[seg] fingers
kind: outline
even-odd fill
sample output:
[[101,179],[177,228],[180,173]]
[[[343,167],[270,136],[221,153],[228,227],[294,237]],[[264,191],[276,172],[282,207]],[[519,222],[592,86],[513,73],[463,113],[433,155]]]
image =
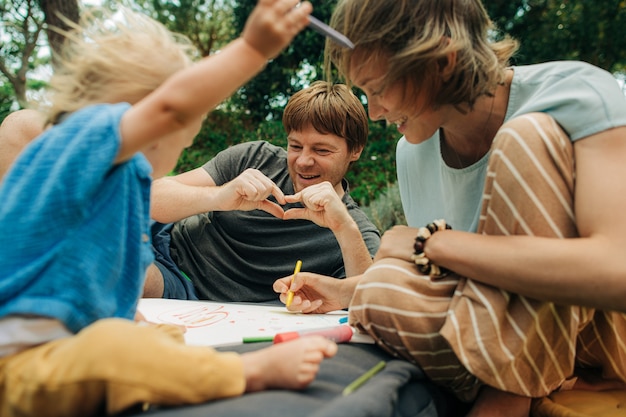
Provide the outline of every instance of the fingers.
[[300,202],[302,201],[302,191],[297,193],[296,194],[284,196],[284,198],[287,203],[291,203]]
[[261,209],[279,218],[283,218],[283,210],[281,206],[267,199],[272,194],[280,204],[284,204],[285,195],[282,191],[272,180],[256,169],[247,169],[236,178],[223,186],[223,193],[221,210],[246,210]]
[[322,300],[314,300],[312,301],[294,292],[294,296],[290,305],[286,306],[287,296],[289,288],[285,286],[285,287],[278,290],[275,286],[274,290],[280,293],[279,299],[286,307],[288,311],[293,312],[309,313],[313,313],[317,310],[322,306],[323,302]]
[[413,246],[417,232],[417,229],[404,226],[395,226],[383,234],[379,248],[375,256],[374,261],[376,262],[384,258],[395,258],[409,260],[414,251]]
[[309,215],[308,216],[309,210],[302,208],[292,208],[294,209],[289,209],[285,211],[282,217],[285,220],[301,219],[308,220],[312,220],[312,219]]
[[287,307],[288,311],[307,313],[318,313],[325,301],[319,298],[319,294],[314,290],[315,284],[307,285],[306,276],[312,277],[313,284],[316,280],[316,275],[305,272],[299,272],[296,276],[292,283],[293,275],[278,279],[273,284],[273,290],[279,294],[279,300],[286,305],[288,291],[291,290],[294,294],[291,304]]
[[338,352],[338,347],[336,343],[322,336],[315,335],[313,336],[306,336],[305,338],[309,341],[307,344],[309,349],[309,353],[312,354],[312,358],[315,358],[315,353],[318,352],[322,354],[324,358],[332,357]]
[[294,219],[303,219],[312,221],[322,227],[333,227],[342,222],[349,214],[344,204],[334,188],[329,182],[326,181],[318,184],[312,185],[297,193],[291,196],[285,196],[285,201],[290,203],[301,202],[305,209],[300,208],[287,210],[283,219],[287,220]]
[[[283,217],[284,220],[303,219],[307,220],[311,220],[310,216],[308,216],[308,210],[304,208],[293,208],[285,211]],[[286,203],[292,203],[303,202],[303,193],[302,191],[292,195],[283,196]]]
[[285,196],[283,192],[277,185],[273,183],[273,186],[271,194],[273,195],[280,204],[286,204],[286,201]]
[[289,289],[291,282],[291,277],[286,277],[278,279],[273,283],[273,290],[277,293],[281,294],[285,294]]
[[298,0],[263,0],[258,2],[247,21],[242,34],[243,39],[266,58],[270,59],[276,56],[309,22],[308,17],[312,10],[310,2],[303,2],[297,8]]
[[283,219],[284,217],[284,212],[282,207],[268,200],[264,200],[259,203],[258,209],[262,210],[278,218]]
[[[296,312],[308,314],[313,313],[321,313],[320,309],[323,304],[322,300],[311,300],[302,297],[296,293],[293,298],[292,302],[289,307],[286,307],[288,311],[292,312]],[[280,296],[281,302],[285,303],[287,298],[286,293]]]
[[255,169],[248,169],[238,176],[238,181],[241,192],[241,195],[252,201],[258,201],[266,199],[270,195],[277,195],[284,200],[284,196],[281,190],[277,187],[275,183],[261,172]]

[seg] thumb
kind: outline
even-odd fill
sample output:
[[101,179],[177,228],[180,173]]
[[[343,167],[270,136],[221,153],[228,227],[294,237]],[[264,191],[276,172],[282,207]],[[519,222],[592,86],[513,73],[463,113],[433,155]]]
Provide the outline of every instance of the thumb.
[[311,220],[311,219],[308,214],[308,209],[302,208],[292,208],[284,212],[283,219],[284,220],[300,219]]
[[268,200],[264,200],[260,202],[259,201],[258,208],[259,209],[268,213],[278,218],[283,219],[284,217],[284,212],[283,208],[279,205]]

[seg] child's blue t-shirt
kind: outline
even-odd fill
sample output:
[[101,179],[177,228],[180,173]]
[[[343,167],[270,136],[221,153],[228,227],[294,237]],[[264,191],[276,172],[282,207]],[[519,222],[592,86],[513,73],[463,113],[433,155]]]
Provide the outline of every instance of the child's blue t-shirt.
[[119,130],[120,121],[129,104],[91,106],[69,115],[62,123],[47,130],[24,149],[0,184],[0,318],[11,315],[29,315],[50,317],[60,320],[71,332],[76,332],[95,321],[107,317],[133,318],[143,285],[146,268],[153,259],[149,235],[149,201],[152,167],[141,153],[120,164],[114,165],[121,141]]

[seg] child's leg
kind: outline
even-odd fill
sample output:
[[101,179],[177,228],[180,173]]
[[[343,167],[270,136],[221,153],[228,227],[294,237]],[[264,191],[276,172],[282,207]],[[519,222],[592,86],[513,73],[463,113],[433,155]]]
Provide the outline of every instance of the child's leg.
[[324,358],[334,356],[337,351],[337,345],[320,336],[311,336],[301,338],[285,343],[276,344],[267,348],[242,354],[246,384],[246,392],[252,392],[275,388],[292,389],[301,389],[309,385],[314,379],[319,369],[319,365]]
[[[239,395],[246,389],[247,377],[241,357],[234,353],[221,353],[207,347],[185,345],[181,330],[174,326],[143,326],[126,320],[108,319],[96,323],[70,338],[55,341],[0,360],[0,400],[2,416],[27,415],[66,416],[81,416],[102,413],[115,414],[137,404],[151,403],[165,405],[177,405],[198,403],[213,399]],[[259,360],[266,360],[268,368],[281,365],[297,369],[302,366],[315,368],[303,377],[302,372],[292,375],[278,374],[263,376],[255,383],[262,388],[274,386],[301,387],[312,379],[320,362],[335,345],[325,340],[308,346],[304,344],[285,344],[284,350],[293,347],[288,356],[284,351],[281,355],[259,354]],[[314,352],[310,356],[302,352]]]
[[[481,382],[498,389],[528,397],[545,395],[558,387],[573,371],[577,334],[584,321],[588,321],[592,312],[528,299],[454,275],[443,280],[430,282],[429,278],[421,276],[410,262],[383,260],[369,269],[358,286],[350,310],[351,320],[369,332],[390,350],[419,364],[433,381],[449,387],[463,400],[474,400]],[[509,121],[500,131],[494,143],[485,192],[479,233],[499,235],[526,234],[559,238],[577,236],[573,213],[573,150],[570,140],[554,121],[546,115],[538,114]]]
[[94,414],[98,412],[117,413],[131,406],[144,403],[173,404],[197,403],[207,399],[238,395],[244,391],[245,383],[241,361],[235,353],[219,353],[211,349],[185,346],[182,331],[174,326],[161,326],[139,325],[130,321],[118,319],[108,319],[97,322],[70,338],[57,340],[4,359],[7,363],[2,367],[3,389],[3,415],[20,415],[19,410],[25,415],[76,416]]

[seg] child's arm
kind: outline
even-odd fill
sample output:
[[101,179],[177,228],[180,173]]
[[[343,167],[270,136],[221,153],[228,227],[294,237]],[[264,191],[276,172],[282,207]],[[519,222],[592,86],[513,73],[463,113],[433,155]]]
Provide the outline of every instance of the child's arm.
[[308,23],[308,16],[312,9],[309,2],[295,8],[299,0],[260,0],[249,17],[241,37],[233,41],[218,53],[204,59],[197,64],[174,75],[155,91],[139,102],[122,117],[121,128],[122,144],[116,162],[127,160],[135,153],[168,135],[187,128],[205,115],[240,87],[262,70],[268,60],[276,56]]

